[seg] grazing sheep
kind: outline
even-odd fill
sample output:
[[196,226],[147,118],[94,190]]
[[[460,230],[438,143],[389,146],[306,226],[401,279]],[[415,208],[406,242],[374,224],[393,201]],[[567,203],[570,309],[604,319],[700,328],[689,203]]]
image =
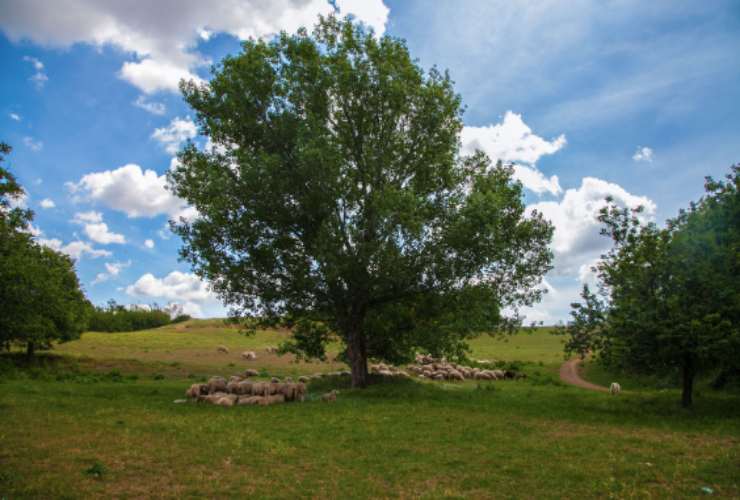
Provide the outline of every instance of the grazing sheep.
[[265,348],[265,351],[268,353],[274,354],[278,352],[278,348],[274,346],[269,346]]
[[238,394],[239,386],[239,382],[235,381],[231,381],[230,383],[229,381],[226,387],[228,393],[233,394]]
[[297,385],[296,383],[296,388],[295,399],[298,401],[303,402],[305,398],[306,392],[306,385],[303,383],[298,383]]
[[299,378],[298,376],[298,381],[301,383],[305,384],[309,382],[309,377],[305,376],[300,376]]
[[229,349],[225,346],[221,345],[217,347],[217,352],[222,353],[228,354],[229,353]]
[[208,382],[208,392],[212,394],[216,392],[225,392],[227,388],[227,381],[222,377],[215,376],[211,378]]
[[272,383],[279,383],[280,381],[281,380],[277,377],[272,377],[271,380]]
[[241,354],[242,359],[249,361],[258,359],[257,358],[257,354],[253,351],[246,351]]
[[242,395],[251,395],[252,393],[253,382],[245,380],[246,381],[239,382],[237,385],[237,389],[236,393]]
[[258,396],[265,396],[269,395],[270,388],[268,383],[264,382],[255,382],[252,386],[252,394]]
[[461,381],[465,379],[463,375],[457,370],[453,370],[447,373],[450,380],[456,380]]
[[245,377],[248,377],[259,376],[259,371],[258,371],[254,369],[248,369],[243,373],[245,373]]
[[292,383],[293,381],[292,377],[285,377],[284,380],[284,382],[288,383]]
[[382,376],[385,376],[390,377],[394,375],[390,370],[384,369],[385,370],[380,370],[376,373]]
[[229,377],[228,382],[239,382],[243,380],[244,378],[240,376],[236,375],[232,375],[234,376]]
[[620,393],[621,391],[621,386],[620,384],[616,382],[612,382],[610,386],[609,391],[611,395],[616,395]]
[[186,392],[186,397],[191,398],[196,398],[202,394],[207,391],[207,384],[192,384]]
[[495,375],[497,379],[504,379],[505,377],[505,372],[499,369],[495,369],[497,370],[493,370],[493,374]]
[[335,402],[337,398],[338,391],[337,390],[333,390],[329,392],[322,395],[321,398],[323,402]]

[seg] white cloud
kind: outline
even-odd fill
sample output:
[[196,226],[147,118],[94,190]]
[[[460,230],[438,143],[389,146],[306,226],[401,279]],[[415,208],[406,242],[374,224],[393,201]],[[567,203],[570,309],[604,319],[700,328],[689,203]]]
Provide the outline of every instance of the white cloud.
[[170,123],[167,127],[158,128],[152,133],[151,137],[160,142],[169,154],[175,155],[183,144],[189,139],[194,138],[198,132],[195,124],[188,116],[184,119],[176,117]]
[[157,115],[164,115],[166,111],[166,106],[162,103],[158,102],[148,101],[144,95],[139,95],[135,101],[133,101],[133,105],[142,109],[152,114]]
[[40,206],[44,209],[50,209],[55,207],[56,206],[54,202],[54,201],[49,198],[45,198],[40,202]]
[[153,249],[155,245],[154,241],[151,239],[146,239],[144,242],[144,246],[149,249]]
[[29,79],[38,88],[36,89],[41,89],[48,80],[47,76],[44,72],[44,65],[39,59],[32,57],[28,56],[24,56],[23,60],[32,64],[34,68],[35,72]]
[[21,121],[21,116],[15,113],[9,113],[9,116],[12,120],[17,121]]
[[129,296],[151,300],[165,301],[181,305],[185,313],[195,316],[202,316],[204,308],[214,311],[222,312],[222,307],[219,302],[206,283],[193,274],[174,271],[162,278],[158,278],[150,273],[143,274],[134,284],[127,286],[125,290]]
[[43,149],[43,142],[34,139],[31,137],[27,136],[22,139],[25,146],[29,148],[32,152],[37,152]]
[[193,216],[192,211],[183,200],[174,195],[166,189],[166,179],[165,175],[159,176],[154,170],[144,170],[137,164],[128,164],[117,169],[91,173],[84,176],[76,183],[67,183],[67,186],[73,194],[86,199],[103,203],[110,208],[126,213],[130,218],[143,217],[153,217],[163,213],[175,218],[182,216]]
[[536,168],[535,164],[542,156],[554,154],[565,146],[567,141],[563,134],[558,137],[548,141],[534,134],[531,129],[523,120],[521,115],[507,110],[501,123],[481,127],[465,126],[461,132],[462,154],[472,154],[477,150],[483,151],[495,162],[499,160],[505,163],[516,163],[514,175],[528,189],[538,194],[546,192],[556,195],[562,192],[558,177],[554,175],[548,179]]
[[536,210],[553,223],[555,228],[552,246],[555,255],[554,272],[560,275],[576,275],[584,264],[597,258],[610,244],[607,238],[600,235],[600,224],[597,219],[600,209],[606,205],[605,198],[610,195],[618,206],[634,208],[640,205],[644,206],[643,220],[651,220],[656,210],[656,204],[647,197],[630,194],[619,185],[591,177],[584,177],[579,188],[567,189],[561,201],[544,201],[527,206],[529,212]]
[[[134,60],[125,62],[119,73],[120,77],[147,93],[163,90],[177,91],[180,78],[198,79],[195,70],[207,64],[206,59],[196,51],[198,42],[217,33],[225,33],[241,39],[268,37],[282,30],[292,32],[301,26],[313,27],[319,14],[328,15],[334,10],[328,0],[224,0],[217,2],[204,2],[200,0],[181,0],[177,2],[149,2],[145,8],[133,8],[126,3],[91,0],[60,0],[51,6],[42,0],[5,0],[0,26],[12,42],[28,39],[39,44],[57,47],[68,47],[76,43],[87,43],[98,47],[112,45],[131,55]],[[354,14],[358,19],[374,27],[378,35],[383,33],[389,11],[381,0],[337,0],[337,5],[343,14]]]
[[514,171],[513,176],[522,183],[524,187],[538,194],[547,192],[554,195],[559,195],[562,191],[557,174],[548,178],[536,168],[524,165],[514,164]]
[[77,240],[64,245],[61,240],[55,238],[49,239],[38,238],[37,242],[54,250],[59,251],[68,255],[76,260],[78,260],[84,256],[88,256],[92,258],[107,257],[111,256],[113,254],[107,250],[95,249],[90,243]]
[[103,222],[102,214],[96,211],[76,213],[72,222],[82,225],[87,236],[93,241],[102,244],[122,244],[126,243],[125,237],[121,234],[111,232],[108,228],[107,224]]
[[563,134],[549,142],[533,133],[531,128],[524,123],[520,114],[507,111],[502,122],[498,124],[481,127],[464,126],[462,133],[463,152],[470,155],[477,149],[484,151],[495,161],[500,159],[504,162],[520,162],[530,164],[536,163],[542,156],[553,154],[566,145],[566,139]]
[[653,150],[649,147],[638,147],[632,158],[635,162],[639,162],[643,161],[645,162],[652,163],[653,159]]
[[98,273],[92,283],[94,285],[108,280],[116,277],[120,274],[121,270],[131,265],[131,260],[124,262],[107,262],[104,264],[106,271],[102,273]]

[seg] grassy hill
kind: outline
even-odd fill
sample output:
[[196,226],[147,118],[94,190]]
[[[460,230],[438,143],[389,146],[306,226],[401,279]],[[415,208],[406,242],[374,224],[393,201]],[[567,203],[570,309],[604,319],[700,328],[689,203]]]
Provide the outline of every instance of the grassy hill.
[[[722,392],[702,391],[692,412],[680,410],[675,391],[641,388],[614,397],[559,384],[556,373],[563,356],[560,339],[543,329],[502,340],[483,337],[472,343],[472,357],[520,362],[529,379],[521,381],[442,383],[403,381],[378,383],[363,391],[348,389],[344,380],[323,379],[309,385],[308,402],[264,407],[223,407],[173,403],[191,382],[211,374],[229,375],[254,366],[271,375],[300,374],[339,369],[340,363],[298,363],[266,353],[264,348],[278,344],[285,332],[265,331],[246,338],[217,320],[193,322],[136,333],[85,333],[80,340],[59,346],[54,356],[41,356],[33,366],[24,366],[18,358],[0,357],[0,416],[0,497],[265,497],[269,498],[426,497],[532,498],[593,497],[689,497],[706,495],[740,497],[740,400]],[[335,385],[341,390],[336,404],[320,403],[319,395]],[[242,361],[239,354],[246,349],[258,351],[258,361]],[[229,354],[215,352],[218,345],[228,346]]]

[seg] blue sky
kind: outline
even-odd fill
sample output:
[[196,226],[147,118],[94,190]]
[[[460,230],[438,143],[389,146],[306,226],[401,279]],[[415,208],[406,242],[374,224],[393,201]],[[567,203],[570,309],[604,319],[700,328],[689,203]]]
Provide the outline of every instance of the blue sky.
[[[466,107],[463,149],[481,148],[493,156],[517,163],[517,175],[525,185],[527,205],[542,212],[555,223],[555,268],[542,284],[550,292],[528,317],[550,323],[567,318],[568,304],[576,298],[582,282],[592,280],[588,268],[609,243],[599,235],[594,216],[606,194],[625,205],[646,204],[648,217],[661,222],[701,195],[704,175],[722,176],[740,157],[740,3],[730,1],[602,2],[404,1],[342,0],[335,5],[382,32],[406,39],[411,52],[425,69],[433,65],[449,70]],[[222,315],[224,307],[176,256],[180,241],[165,230],[167,218],[186,213],[188,208],[162,188],[176,146],[194,134],[189,111],[175,88],[180,77],[208,78],[208,64],[239,50],[239,37],[270,36],[281,29],[294,30],[332,9],[324,0],[231,0],[209,5],[197,1],[159,2],[145,8],[83,0],[49,2],[8,0],[0,13],[0,53],[4,69],[0,84],[0,139],[14,147],[8,163],[29,192],[25,203],[36,212],[35,227],[39,241],[72,254],[88,297],[98,304],[112,298],[124,303],[179,302],[197,316]]]

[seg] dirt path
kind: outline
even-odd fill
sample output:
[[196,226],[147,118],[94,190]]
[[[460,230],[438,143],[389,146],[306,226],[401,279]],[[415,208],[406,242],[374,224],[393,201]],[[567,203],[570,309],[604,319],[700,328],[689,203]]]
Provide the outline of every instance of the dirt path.
[[560,369],[560,379],[566,383],[583,388],[603,392],[608,392],[608,388],[591,383],[581,378],[579,372],[579,368],[582,361],[580,358],[576,357],[565,362]]

